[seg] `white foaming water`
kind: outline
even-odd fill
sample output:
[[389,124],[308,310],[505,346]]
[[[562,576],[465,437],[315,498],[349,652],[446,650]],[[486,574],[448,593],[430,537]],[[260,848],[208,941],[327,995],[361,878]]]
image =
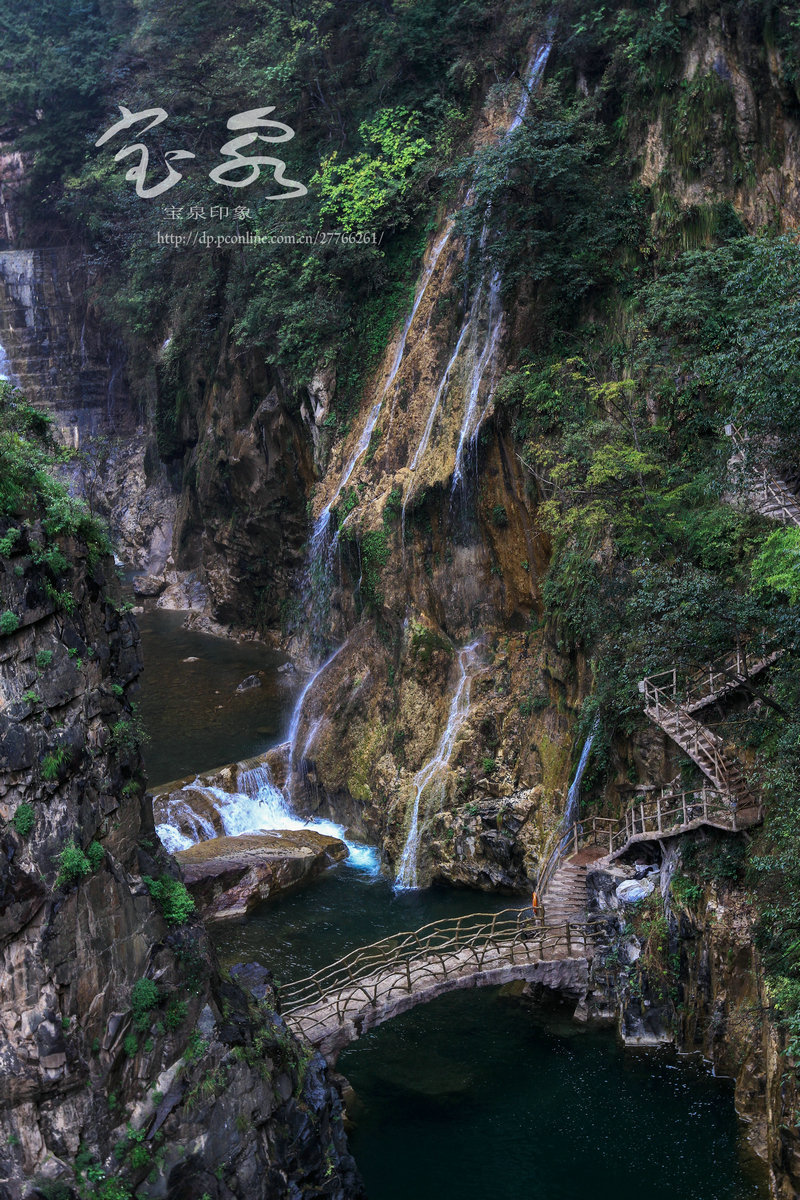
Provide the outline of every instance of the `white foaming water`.
[[[225,835],[307,829],[342,840],[348,848],[348,866],[376,875],[381,867],[377,848],[347,839],[344,827],[324,819],[299,817],[292,811],[284,794],[269,781],[263,782],[251,795],[244,791],[231,793],[214,786],[203,786],[196,783],[188,785],[182,790],[202,793],[213,806],[218,816]],[[170,821],[157,825],[158,836],[169,852],[185,849],[199,841],[217,836],[210,821],[198,819],[189,804],[182,805],[178,802],[181,818],[193,824],[199,835],[192,838]],[[242,774],[252,776],[256,773],[248,771]],[[179,813],[175,812],[167,814],[176,817]]]
[[468,714],[471,677],[469,671],[480,643],[476,641],[458,652],[459,679],[451,701],[447,723],[434,756],[420,770],[414,778],[415,795],[410,827],[399,865],[395,886],[399,890],[418,889],[418,856],[421,832],[419,819],[422,796],[427,786],[441,770],[447,767],[454,748],[455,740]]
[[[568,831],[579,818],[580,798],[580,789],[583,777],[596,732],[598,723],[597,719],[584,744],[574,778],[568,792],[567,801],[561,825],[562,830]],[[562,850],[566,847],[569,839],[565,836],[562,843]]]
[[237,783],[239,791],[252,796],[258,793],[261,788],[271,785],[272,782],[269,769],[265,763],[237,771]]
[[13,373],[11,368],[11,364],[6,351],[1,342],[0,344],[0,381],[13,382]]
[[[208,799],[217,814],[225,834],[231,836],[254,832],[309,829],[344,841],[348,849],[347,865],[374,875],[381,869],[378,849],[347,838],[343,826],[322,818],[303,818],[293,811],[290,800],[294,765],[297,758],[297,742],[305,701],[314,684],[341,650],[341,645],[306,683],[295,706],[290,725],[287,781],[284,793],[274,785],[268,766],[264,763],[241,767],[237,772],[237,792],[232,793],[196,782],[184,786],[183,792],[200,792]],[[187,848],[196,842],[217,836],[213,822],[195,813],[190,804],[177,800],[170,803],[166,821],[156,828],[161,840],[170,853]],[[308,729],[301,755],[306,754],[323,720],[319,717]],[[188,827],[193,836],[181,830],[175,821],[180,819],[184,830]]]

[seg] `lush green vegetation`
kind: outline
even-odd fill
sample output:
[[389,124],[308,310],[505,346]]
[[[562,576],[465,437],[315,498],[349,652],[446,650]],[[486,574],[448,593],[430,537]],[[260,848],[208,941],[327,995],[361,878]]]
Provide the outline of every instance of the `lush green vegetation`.
[[151,895],[158,905],[167,924],[172,925],[180,925],[186,923],[195,909],[194,901],[184,884],[178,880],[166,875],[157,880],[150,877],[143,877]]
[[28,837],[32,831],[35,824],[35,812],[33,806],[28,803],[24,802],[18,805],[11,820],[17,832],[23,837]]
[[[191,400],[190,367],[213,365],[215,335],[232,323],[239,345],[258,347],[291,384],[302,384],[351,337],[361,343],[360,355],[342,366],[349,379],[338,389],[337,404],[346,410],[372,362],[363,352],[365,339],[387,337],[386,323],[405,302],[428,221],[441,186],[441,174],[468,133],[487,78],[508,78],[518,64],[531,27],[526,7],[474,0],[407,0],[402,4],[281,0],[265,9],[259,0],[238,0],[225,6],[140,0],[134,8],[119,0],[94,0],[81,15],[67,5],[48,26],[48,17],[16,12],[14,41],[19,59],[0,92],[19,116],[19,143],[37,151],[37,168],[52,181],[44,200],[93,242],[104,273],[103,298],[108,313],[136,335],[172,338],[159,371],[159,426],[163,452],[176,452],[178,419]],[[275,106],[274,117],[296,130],[295,139],[277,147],[290,176],[308,187],[307,196],[276,203],[280,190],[268,170],[254,186],[233,190],[211,181],[229,117],[259,104]],[[170,118],[141,137],[152,151],[148,185],[163,177],[162,152],[184,148],[197,158],[181,165],[185,179],[155,200],[139,199],[112,156],[125,142],[124,134],[96,150],[93,142],[113,124],[116,103],[137,111],[163,104]],[[157,231],[248,234],[274,240],[261,248],[211,245],[191,251],[157,242]],[[44,66],[37,95],[31,95],[25,67],[45,44]],[[211,218],[211,206],[248,207],[248,217]],[[60,96],[77,90],[68,117],[59,111]],[[165,219],[164,205],[186,206],[180,220]],[[204,206],[204,219],[185,219],[191,204]],[[139,56],[135,73],[128,69],[131,46]]]
[[[93,558],[109,551],[110,547],[104,527],[82,501],[71,496],[62,482],[55,477],[54,470],[67,455],[56,446],[52,433],[50,417],[27,403],[18,391],[4,381],[0,381],[0,525],[3,529],[0,551],[5,558],[27,550],[35,564],[43,567],[52,587],[56,587],[69,566],[62,548],[62,539],[72,536],[87,545]],[[9,633],[16,629],[11,619],[19,620],[12,612],[0,615],[0,632]]]
[[92,842],[85,852],[71,839],[59,854],[56,859],[59,869],[55,886],[69,885],[77,883],[99,869],[105,859],[105,852],[99,842]]

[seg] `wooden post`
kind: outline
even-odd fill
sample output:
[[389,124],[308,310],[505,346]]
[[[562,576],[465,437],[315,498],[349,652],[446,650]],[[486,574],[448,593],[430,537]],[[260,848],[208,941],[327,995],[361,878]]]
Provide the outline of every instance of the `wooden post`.
[[574,835],[574,852],[577,853],[578,849],[578,823],[576,822],[573,827]]
[[706,788],[704,783],[702,792],[703,808],[703,812],[704,820],[707,821],[708,817],[708,801]]
[[568,920],[566,923],[566,931],[567,953],[567,958],[571,957],[571,942],[570,923]]
[[682,795],[682,804],[683,812],[684,824],[688,824],[688,815],[686,801],[686,794],[685,791]]
[[657,798],[657,828],[660,833],[662,829],[661,796],[659,795]]
[[645,814],[643,800],[640,804],[641,828],[641,832],[646,833]]

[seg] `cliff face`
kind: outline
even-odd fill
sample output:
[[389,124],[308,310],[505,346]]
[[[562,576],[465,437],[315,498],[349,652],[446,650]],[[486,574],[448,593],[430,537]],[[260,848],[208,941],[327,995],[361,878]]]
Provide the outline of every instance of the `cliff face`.
[[686,853],[674,841],[662,860],[660,885],[642,904],[626,907],[614,894],[623,872],[590,871],[590,912],[609,921],[606,942],[592,964],[589,993],[580,1011],[581,1019],[616,1023],[621,1040],[629,1046],[673,1045],[682,1052],[703,1054],[719,1074],[734,1081],[736,1111],[746,1125],[747,1142],[769,1168],[771,1195],[786,1200],[796,1195],[800,1184],[800,1147],[795,1118],[798,1102],[797,1077],[790,1063],[787,1034],[772,1020],[774,1002],[756,943],[757,915],[742,882],[721,878],[714,880],[695,868],[704,855],[718,855],[725,844],[703,838]]
[[90,1180],[97,1196],[155,1195],[177,1198],[296,1195],[298,1187],[341,1199],[360,1194],[339,1121],[340,1102],[326,1079],[323,1060],[300,1049],[275,1013],[268,973],[250,980],[252,992],[219,975],[203,927],[190,913],[175,865],[158,846],[139,756],[137,720],[131,701],[140,665],[136,627],[120,601],[113,563],[75,538],[59,543],[67,565],[55,590],[48,570],[32,561],[46,537],[36,521],[5,548],[0,579],[3,635],[0,639],[0,936],[4,963],[0,985],[0,1061],[2,1065],[0,1193],[11,1200],[62,1182],[65,1197]]
[[[97,284],[86,250],[78,246],[0,250],[0,375],[6,376],[36,405],[51,415],[62,442],[77,453],[69,469],[70,483],[110,524],[118,551],[125,560],[146,571],[163,572],[171,553],[177,497],[144,419],[146,399],[141,410],[132,402],[128,386],[125,343],[102,318],[93,299]],[[12,156],[0,156],[0,193],[9,174],[14,178],[24,167]],[[0,194],[0,216],[5,218],[9,235],[18,239],[13,203],[4,203]]]

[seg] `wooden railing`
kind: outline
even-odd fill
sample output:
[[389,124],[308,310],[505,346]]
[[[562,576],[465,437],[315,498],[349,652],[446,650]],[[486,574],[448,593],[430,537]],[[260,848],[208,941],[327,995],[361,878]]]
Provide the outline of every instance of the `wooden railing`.
[[749,650],[738,645],[735,650],[727,652],[681,679],[680,686],[677,668],[655,673],[639,682],[639,691],[645,695],[648,705],[664,705],[665,701],[680,701],[680,706],[690,713],[704,706],[725,693],[745,684],[781,656],[780,649],[769,652],[760,648]]
[[[755,471],[750,473],[754,478],[754,486],[746,493],[747,498],[756,502],[751,506],[769,517],[796,525],[800,524],[800,499],[785,486],[782,481],[772,476],[764,466],[756,466]],[[745,459],[749,446],[749,437],[745,431],[731,423],[725,426],[725,432]]]
[[545,902],[535,920],[530,907],[506,909],[489,917],[482,913],[435,921],[415,930],[394,934],[352,951],[327,967],[279,989],[281,1010],[311,1042],[325,1040],[332,1026],[340,1026],[366,1009],[394,1002],[398,996],[420,993],[446,979],[561,958],[586,957],[591,954],[595,927],[603,918],[583,918],[547,923],[546,887],[560,864],[571,854],[586,846],[597,846],[608,856],[621,854],[632,841],[648,836],[671,835],[706,822],[735,831],[754,822],[756,815],[751,811],[747,820],[741,818],[734,799],[707,787],[675,793],[666,789],[635,802],[620,820],[592,815],[561,832],[536,885]]
[[622,854],[630,843],[645,836],[673,835],[703,822],[737,831],[752,824],[757,817],[749,807],[743,818],[735,798],[720,791],[704,786],[677,792],[664,788],[633,803],[620,819],[592,815],[577,821],[563,833],[539,876],[536,889],[544,899],[544,915],[546,920],[546,889],[558,866],[565,858],[583,848],[596,847],[604,852],[603,857]]
[[[661,673],[640,681],[639,690],[643,693],[647,712],[693,759],[714,782],[718,789],[744,798],[747,789],[739,777],[737,767],[726,754],[721,739],[692,717],[675,696],[675,671]],[[659,686],[655,681],[665,676],[669,679],[667,686]]]
[[281,1011],[287,1016],[302,1010],[314,1021],[314,1008],[319,1008],[319,1023],[341,1022],[350,1014],[386,998],[387,990],[410,993],[424,990],[427,980],[440,980],[449,974],[469,974],[500,965],[586,953],[588,930],[586,921],[563,922],[553,926],[534,921],[529,907],[504,910],[488,918],[485,913],[440,920],[416,930],[393,935],[353,951],[326,968],[294,983],[279,988]]

